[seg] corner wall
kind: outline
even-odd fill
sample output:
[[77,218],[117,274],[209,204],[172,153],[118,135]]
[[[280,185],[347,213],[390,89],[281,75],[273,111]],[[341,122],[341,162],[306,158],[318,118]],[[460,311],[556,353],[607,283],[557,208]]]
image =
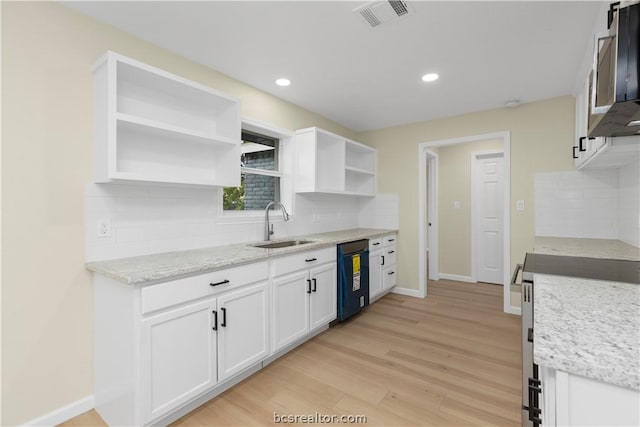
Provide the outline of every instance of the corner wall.
[[[535,172],[574,170],[571,153],[574,137],[574,112],[575,100],[571,95],[557,98],[522,105],[514,109],[498,109],[360,133],[354,138],[378,149],[378,192],[398,193],[400,205],[400,230],[398,240],[398,282],[408,289],[418,289],[418,155],[418,143],[505,131],[511,132],[511,270],[524,259],[524,254],[534,246],[534,176]],[[515,204],[518,199],[525,199],[525,211],[516,211]]]

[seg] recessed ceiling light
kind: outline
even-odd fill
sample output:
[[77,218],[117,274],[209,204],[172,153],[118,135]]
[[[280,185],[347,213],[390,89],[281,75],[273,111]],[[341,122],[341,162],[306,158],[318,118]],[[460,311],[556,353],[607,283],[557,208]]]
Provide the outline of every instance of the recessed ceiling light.
[[292,83],[291,82],[289,79],[284,78],[280,78],[276,80],[275,83],[280,86],[288,86]]
[[426,82],[431,82],[437,80],[439,77],[439,75],[435,73],[429,73],[422,76],[422,80]]

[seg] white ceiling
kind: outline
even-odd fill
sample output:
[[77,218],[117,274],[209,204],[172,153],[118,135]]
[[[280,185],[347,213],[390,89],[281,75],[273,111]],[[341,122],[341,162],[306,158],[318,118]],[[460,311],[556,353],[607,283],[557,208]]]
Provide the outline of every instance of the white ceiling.
[[[414,14],[403,20],[375,29],[367,28],[351,10],[365,2],[311,2],[307,1],[141,2],[68,2],[67,6],[331,119],[355,131],[368,130],[500,107],[512,99],[528,102],[572,93],[575,81],[586,50],[592,44],[591,31],[602,7],[602,2],[524,2],[408,2]],[[435,71],[442,77],[434,83],[422,83],[421,75]],[[292,85],[285,88],[274,85],[275,79],[283,76],[292,80]]]

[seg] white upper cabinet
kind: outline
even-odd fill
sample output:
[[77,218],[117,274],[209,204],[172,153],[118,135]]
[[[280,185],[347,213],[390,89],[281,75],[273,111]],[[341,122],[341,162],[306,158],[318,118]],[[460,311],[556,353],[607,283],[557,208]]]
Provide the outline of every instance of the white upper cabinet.
[[370,147],[318,128],[313,127],[296,131],[296,156],[297,160],[296,183],[296,192],[301,193],[313,192],[343,194],[359,196],[374,196],[376,187],[376,150]]
[[239,100],[202,85],[112,52],[107,52],[94,67],[95,97],[94,140],[94,173],[96,182],[107,182],[115,180],[124,180],[220,186],[236,186],[240,184],[240,151],[241,125]]

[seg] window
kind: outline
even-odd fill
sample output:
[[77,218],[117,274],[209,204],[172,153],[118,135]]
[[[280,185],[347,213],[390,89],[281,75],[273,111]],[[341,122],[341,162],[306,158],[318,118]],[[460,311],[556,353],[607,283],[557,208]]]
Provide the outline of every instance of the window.
[[241,156],[241,187],[225,187],[223,193],[223,211],[248,211],[263,210],[270,201],[280,201],[280,187],[281,173],[279,167],[279,139],[248,131],[243,129],[242,133]]

